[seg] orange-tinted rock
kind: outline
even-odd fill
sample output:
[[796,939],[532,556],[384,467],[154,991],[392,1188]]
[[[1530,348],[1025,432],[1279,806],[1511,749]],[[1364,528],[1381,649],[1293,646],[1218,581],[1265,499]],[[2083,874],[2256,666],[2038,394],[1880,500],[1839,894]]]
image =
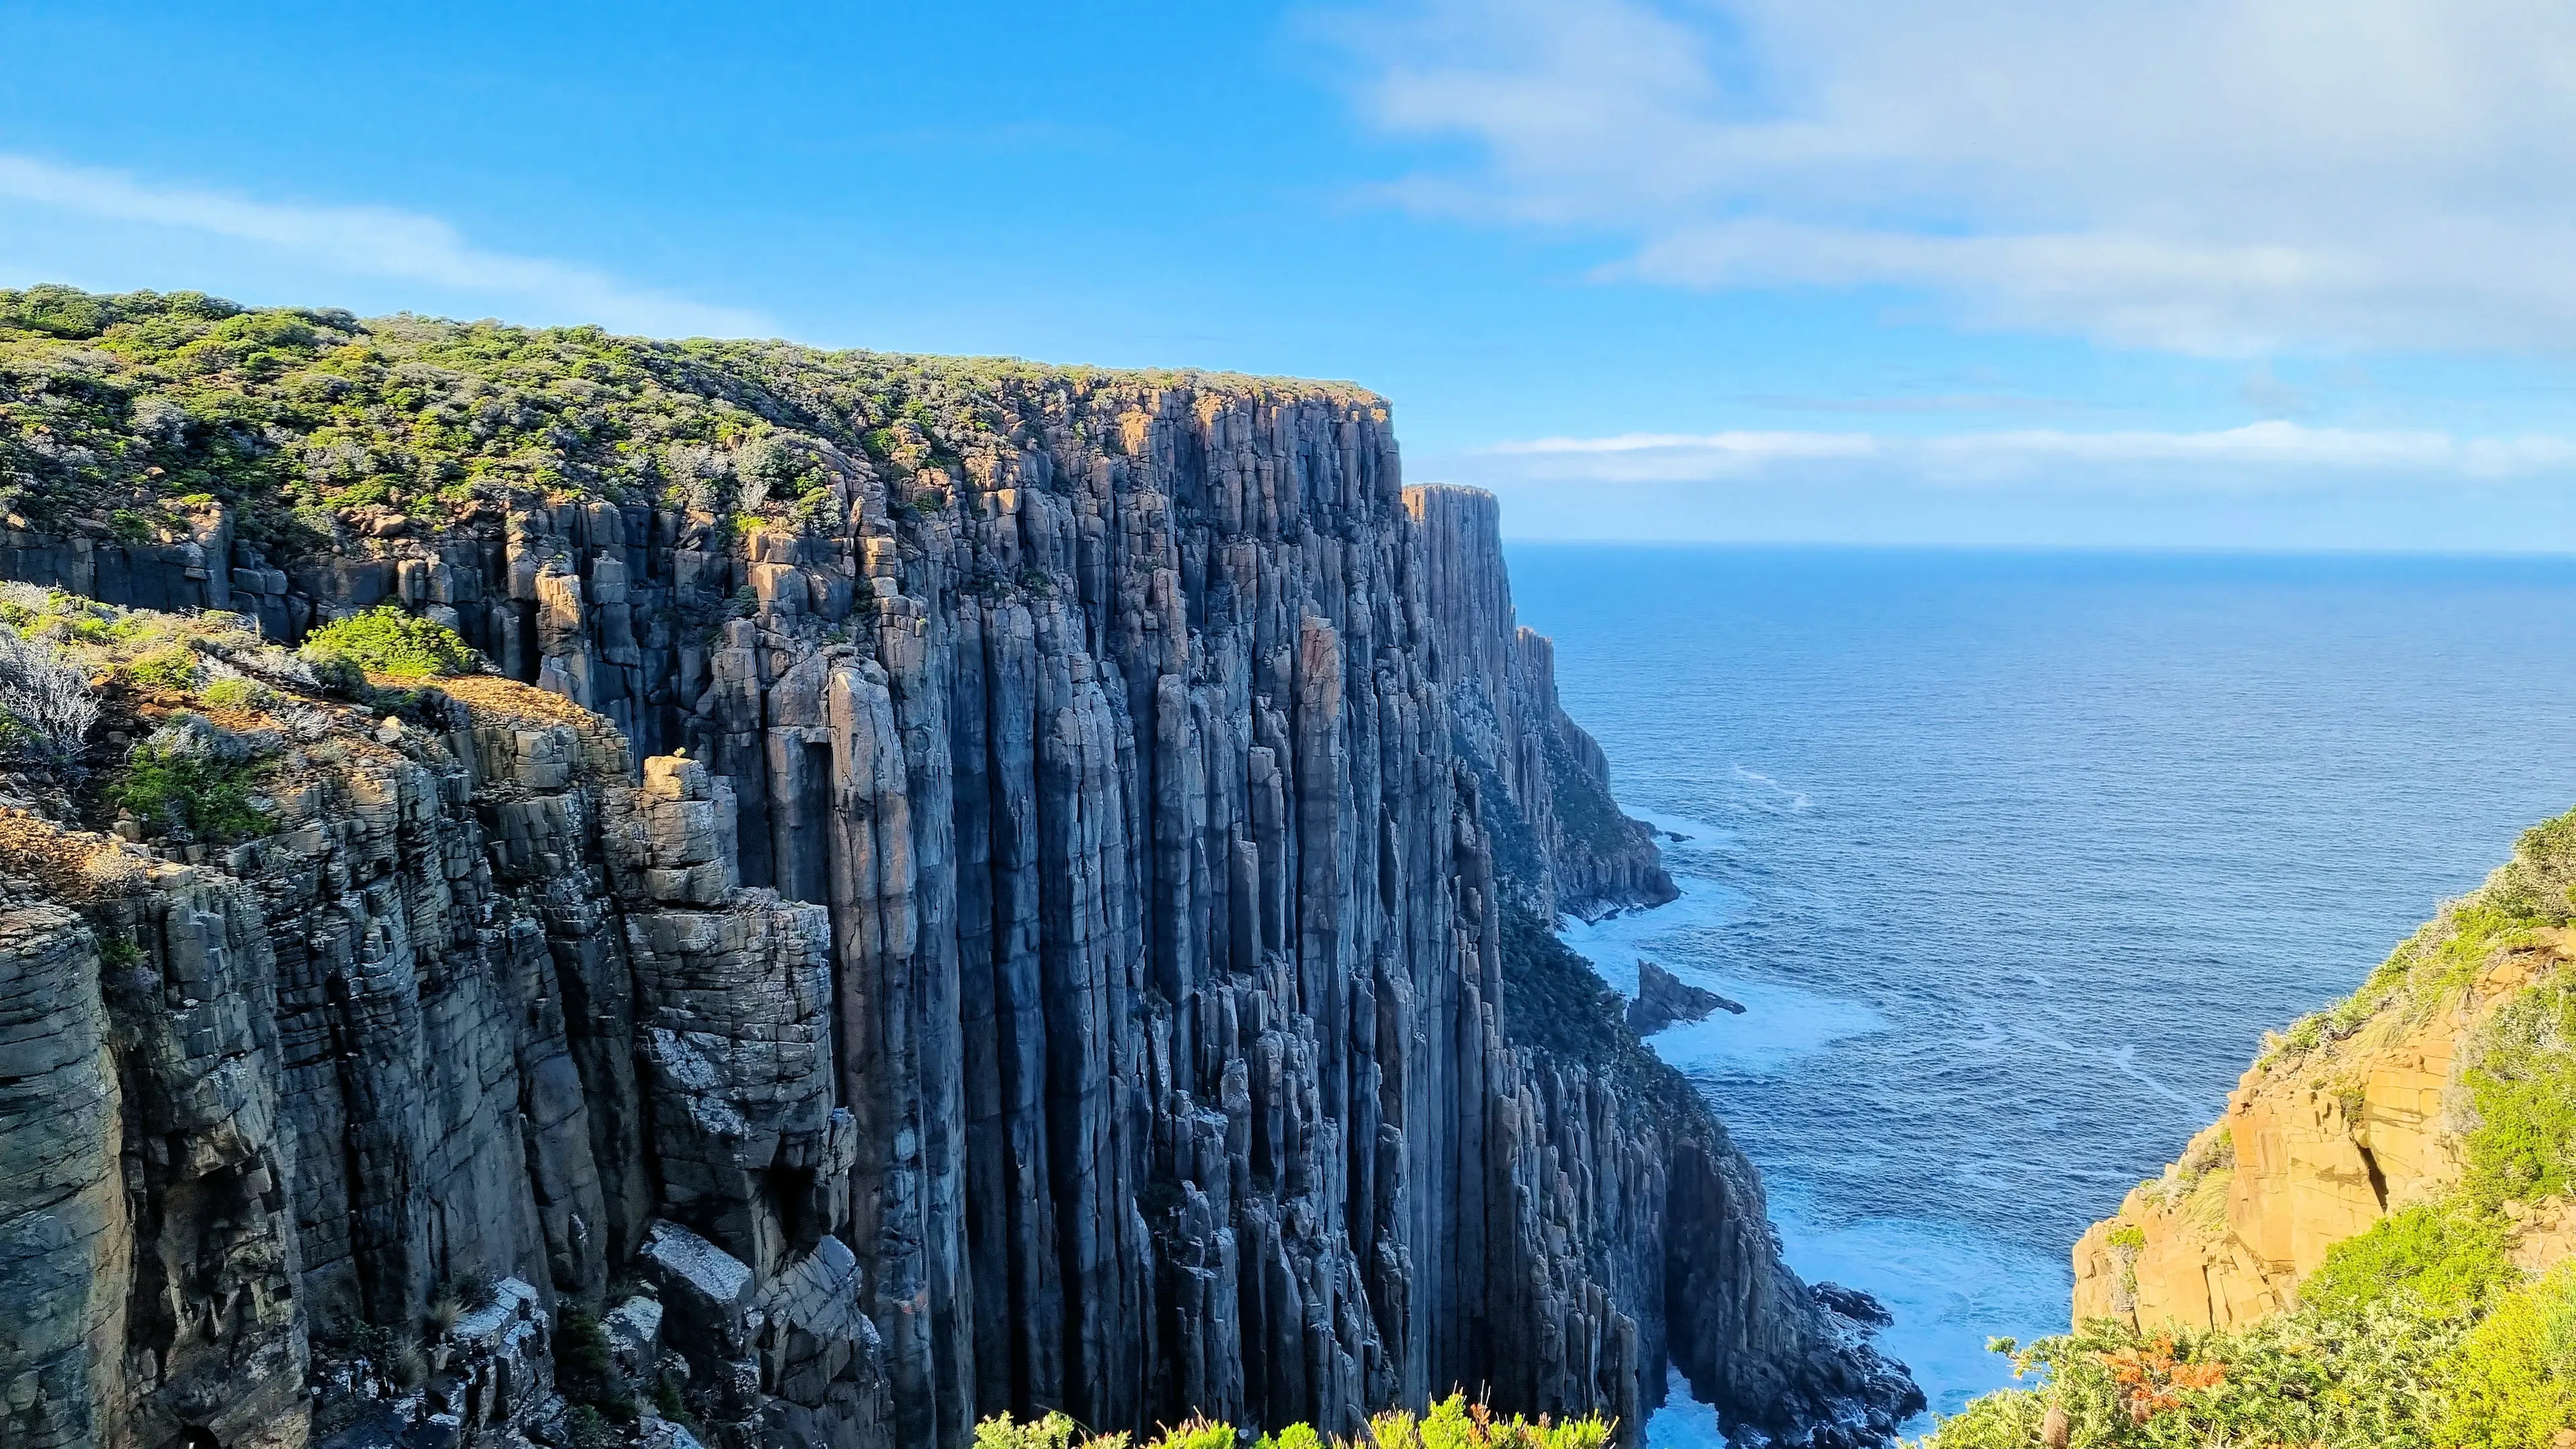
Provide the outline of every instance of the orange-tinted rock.
[[[2317,1268],[2330,1249],[2397,1211],[2440,1198],[2459,1184],[2464,1167],[2459,1122],[2444,1109],[2458,1095],[2461,1045],[2503,999],[2565,959],[2563,933],[2545,933],[2541,949],[2504,952],[2462,995],[2412,1015],[2394,1003],[2348,1038],[2300,1053],[2278,1052],[2244,1074],[2219,1122],[2198,1136],[2180,1163],[2128,1193],[2117,1216],[2094,1224],[2074,1248],[2074,1317],[2120,1319],[2150,1330],[2163,1324],[2196,1328],[2242,1323],[2294,1305],[2299,1281]],[[2552,1215],[2548,1230],[2527,1238],[2522,1256],[2545,1263],[2566,1256],[2551,1236],[2561,1219]]]

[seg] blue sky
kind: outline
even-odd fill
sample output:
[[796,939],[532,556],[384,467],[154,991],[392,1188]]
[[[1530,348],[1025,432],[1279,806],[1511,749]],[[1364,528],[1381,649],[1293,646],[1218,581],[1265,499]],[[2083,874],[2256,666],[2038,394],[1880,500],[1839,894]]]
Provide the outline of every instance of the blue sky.
[[2576,11],[2513,0],[2141,0],[2040,7],[1989,0],[1411,0],[1392,5],[11,6],[0,12],[0,281],[212,290],[244,300],[793,338],[820,344],[1353,378],[1392,398],[1411,476],[1494,486],[1520,536],[2021,544],[2502,549],[2576,548]]

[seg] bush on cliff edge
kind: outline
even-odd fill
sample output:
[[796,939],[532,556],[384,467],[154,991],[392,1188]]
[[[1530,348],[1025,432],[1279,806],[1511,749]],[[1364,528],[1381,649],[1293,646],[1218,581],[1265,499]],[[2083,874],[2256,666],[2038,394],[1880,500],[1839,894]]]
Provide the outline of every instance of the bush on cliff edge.
[[[1293,1425],[1273,1435],[1251,1436],[1225,1424],[1197,1418],[1167,1429],[1133,1449],[1235,1449],[1244,1444],[1259,1449],[1607,1449],[1616,1425],[1596,1416],[1558,1420],[1497,1415],[1455,1393],[1420,1414],[1395,1409],[1372,1417],[1360,1440],[1323,1436],[1306,1424]],[[1083,1433],[1070,1417],[1057,1411],[1023,1423],[1004,1413],[977,1425],[975,1449],[1130,1449],[1132,1438],[1123,1432],[1096,1436]]]
[[394,603],[384,603],[371,610],[318,627],[308,637],[300,652],[318,666],[343,659],[369,673],[409,678],[447,677],[479,671],[483,658],[455,632],[431,620],[413,616]]

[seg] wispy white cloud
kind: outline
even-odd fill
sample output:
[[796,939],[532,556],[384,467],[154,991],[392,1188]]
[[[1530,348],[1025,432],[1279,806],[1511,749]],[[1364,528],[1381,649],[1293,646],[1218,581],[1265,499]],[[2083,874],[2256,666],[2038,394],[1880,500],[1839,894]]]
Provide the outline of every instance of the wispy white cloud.
[[1648,452],[1687,452],[1701,457],[1735,459],[1750,463],[1794,459],[1867,456],[1877,450],[1877,440],[1866,434],[1777,431],[1771,432],[1739,431],[1702,435],[1637,433],[1595,438],[1556,437],[1494,444],[1487,451],[1498,454],[1622,454]]
[[2576,479],[2576,440],[2550,435],[2464,437],[2441,431],[2313,427],[2279,420],[2209,431],[2073,431],[2029,429],[1914,436],[1835,432],[1632,434],[1595,438],[1556,437],[1494,444],[1473,453],[1493,475],[1527,483],[1633,484],[1812,478],[1824,473],[1848,476],[1860,468],[1887,482],[2033,484],[2056,488],[2172,486],[2193,490],[2291,487],[2374,477],[2408,480],[2410,485]]
[[[243,243],[344,274],[423,283],[450,293],[533,309],[546,320],[593,322],[618,330],[668,335],[759,335],[775,330],[761,315],[631,287],[599,271],[559,261],[508,254],[475,246],[442,219],[389,208],[278,203],[212,190],[154,185],[114,171],[60,165],[26,156],[0,154],[0,199],[15,207]],[[174,284],[188,275],[184,257],[172,257]]]
[[1360,104],[1388,132],[1469,142],[1468,161],[1406,178],[1390,191],[1408,205],[1502,220],[1609,229],[1634,243],[1607,275],[1692,287],[1904,287],[1948,297],[1967,319],[2196,352],[2248,352],[2289,345],[2563,349],[2576,330],[2576,231],[2562,200],[2576,185],[2576,9],[2548,0],[2089,0],[2050,6],[1971,0],[1427,0],[1346,28],[1364,62]]

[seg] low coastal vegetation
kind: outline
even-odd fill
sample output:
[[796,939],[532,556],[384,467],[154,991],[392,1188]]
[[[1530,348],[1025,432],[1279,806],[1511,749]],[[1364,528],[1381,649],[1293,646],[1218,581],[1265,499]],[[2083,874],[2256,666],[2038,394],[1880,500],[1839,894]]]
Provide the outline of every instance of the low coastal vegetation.
[[[2564,1244],[2526,1241],[2527,1225],[2576,1191],[2576,982],[2562,935],[2576,914],[2576,811],[2525,832],[2512,859],[2473,894],[2445,905],[2348,999],[2269,1042],[2263,1067],[2335,1081],[2342,1046],[2391,1039],[2448,1010],[2467,1019],[2444,1129],[2458,1145],[2458,1179],[2430,1200],[2395,1207],[2365,1231],[2337,1243],[2297,1287],[2295,1307],[2242,1325],[2200,1330],[2141,1328],[2103,1318],[2026,1346],[2000,1339],[1994,1346],[2039,1383],[1979,1398],[1922,1442],[1929,1449],[1992,1449],[2046,1444],[2068,1449],[2563,1449],[2576,1444],[2576,1264],[2564,1260]],[[2234,1154],[2224,1122],[2196,1137],[2155,1198],[2196,1218],[2222,1215]],[[2111,1227],[2108,1243],[2131,1263],[2141,1239],[2127,1221]]]
[[[309,552],[354,527],[462,517],[488,506],[591,498],[734,516],[825,517],[837,506],[832,481],[864,465],[904,479],[988,452],[1042,445],[1047,426],[1080,427],[1052,404],[1101,380],[1171,381],[1181,374],[1048,368],[1013,360],[826,351],[773,341],[655,340],[613,335],[594,327],[528,328],[407,316],[366,319],[335,309],[250,308],[196,292],[97,294],[51,285],[0,291],[0,516],[132,542],[186,536],[195,510],[228,504],[236,533],[282,559]],[[947,507],[947,491],[934,484],[890,501],[899,512]]]
[[385,603],[374,609],[323,625],[308,636],[300,652],[319,667],[324,661],[344,660],[365,672],[412,679],[454,676],[479,671],[484,663],[480,655],[452,630],[426,618],[414,616],[395,604]]
[[1295,1425],[1273,1434],[1257,1435],[1201,1418],[1167,1429],[1155,1437],[1139,1441],[1124,1433],[1096,1436],[1083,1433],[1071,1418],[1059,1412],[1022,1422],[1004,1414],[978,1424],[975,1449],[1604,1449],[1613,1441],[1614,1425],[1596,1416],[1557,1420],[1498,1415],[1456,1393],[1420,1414],[1394,1410],[1373,1417],[1357,1441],[1322,1435],[1308,1425]]
[[[2474,1262],[2417,1264],[2395,1278],[2428,1280],[2434,1296],[2400,1285],[2366,1298],[2309,1305],[2232,1330],[2144,1332],[2105,1320],[2026,1346],[1998,1339],[2020,1373],[2045,1375],[2044,1386],[2004,1391],[1975,1401],[1922,1442],[1929,1449],[2020,1449],[2049,1444],[2081,1449],[2268,1449],[2272,1446],[2321,1446],[2325,1449],[2551,1449],[2576,1421],[2576,1270],[2561,1268],[2532,1281],[2490,1276],[2482,1248],[2470,1247]],[[2489,1289],[2466,1301],[2442,1301],[2465,1281],[2487,1281]]]
[[294,742],[327,733],[322,701],[336,699],[365,708],[368,718],[394,713],[435,725],[443,707],[435,683],[484,668],[484,660],[450,629],[389,606],[327,623],[293,654],[264,642],[249,618],[210,611],[188,615],[124,608],[19,583],[0,583],[0,764],[19,788],[56,793],[69,814],[141,839],[179,845],[228,846],[270,833],[272,775]]

